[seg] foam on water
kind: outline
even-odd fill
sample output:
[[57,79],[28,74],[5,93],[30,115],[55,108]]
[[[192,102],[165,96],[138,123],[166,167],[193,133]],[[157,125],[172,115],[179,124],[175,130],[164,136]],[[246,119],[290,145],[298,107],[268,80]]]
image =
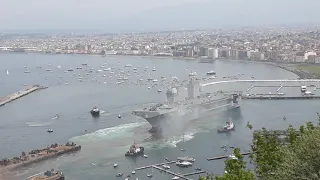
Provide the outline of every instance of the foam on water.
[[134,123],[124,124],[113,127],[102,129],[99,130],[92,133],[87,134],[79,136],[74,137],[70,139],[71,141],[80,142],[86,142],[91,141],[89,142],[95,141],[113,139],[119,137],[121,138],[126,137],[130,137],[131,135],[131,130],[136,127],[137,127],[147,123],[145,122],[136,122],[138,123]]
[[27,122],[26,124],[30,127],[38,127],[49,126],[55,123],[56,122],[44,122],[46,123],[42,122]]
[[183,142],[185,142],[190,140],[194,138],[196,133],[199,133],[195,131],[196,132],[187,132],[186,134],[179,136],[175,136],[170,138],[166,141],[166,145],[167,144],[172,147],[176,147],[178,143],[185,141]]

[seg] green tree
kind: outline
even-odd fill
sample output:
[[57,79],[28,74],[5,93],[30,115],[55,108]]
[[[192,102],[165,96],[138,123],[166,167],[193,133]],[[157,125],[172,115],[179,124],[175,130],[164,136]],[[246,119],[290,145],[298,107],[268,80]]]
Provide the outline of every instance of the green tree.
[[244,156],[240,154],[240,149],[236,148],[235,150],[234,148],[234,154],[236,158],[230,158],[224,161],[226,165],[225,168],[226,173],[223,176],[214,178],[217,180],[255,180],[253,172],[246,170],[246,163],[243,159]]
[[[277,131],[268,131],[264,128],[260,131],[253,132],[253,137],[252,154],[250,154],[250,158],[255,166],[254,173],[246,169],[246,164],[238,148],[234,150],[234,154],[238,159],[227,159],[225,162],[225,169],[227,173],[220,177],[214,178],[217,180],[252,180],[256,179],[271,180],[316,180],[320,179],[320,115],[318,112],[319,121],[317,125],[312,124],[311,122],[307,122],[305,126],[300,126],[297,130],[290,125],[287,130],[287,134],[284,139]],[[207,178],[201,177],[200,180],[211,180],[213,176],[208,176]],[[247,127],[251,130],[253,126],[248,123]]]

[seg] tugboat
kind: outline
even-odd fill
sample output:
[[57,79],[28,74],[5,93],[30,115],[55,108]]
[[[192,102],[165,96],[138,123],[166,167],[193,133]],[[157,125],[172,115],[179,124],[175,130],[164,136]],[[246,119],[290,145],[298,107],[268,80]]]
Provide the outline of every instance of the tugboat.
[[234,130],[235,128],[235,127],[232,121],[230,120],[231,121],[227,121],[225,126],[223,128],[219,129],[218,128],[218,133],[228,132]]
[[125,156],[136,156],[144,154],[144,147],[138,147],[135,143],[130,147],[129,152],[128,150],[125,154]]
[[95,106],[90,112],[93,117],[98,117],[100,114],[100,110]]

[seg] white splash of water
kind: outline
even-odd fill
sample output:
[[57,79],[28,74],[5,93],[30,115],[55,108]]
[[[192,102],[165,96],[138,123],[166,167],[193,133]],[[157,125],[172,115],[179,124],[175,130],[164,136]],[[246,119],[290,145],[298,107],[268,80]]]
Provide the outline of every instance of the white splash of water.
[[56,122],[27,122],[26,124],[30,127],[38,127],[49,126],[55,123]]
[[124,124],[113,127],[102,129],[99,130],[92,133],[87,134],[71,138],[71,141],[81,142],[92,141],[90,142],[95,141],[112,139],[119,137],[123,138],[121,137],[131,136],[130,131],[131,130],[136,127],[140,126],[146,123],[147,122],[136,122],[138,123],[134,123]]

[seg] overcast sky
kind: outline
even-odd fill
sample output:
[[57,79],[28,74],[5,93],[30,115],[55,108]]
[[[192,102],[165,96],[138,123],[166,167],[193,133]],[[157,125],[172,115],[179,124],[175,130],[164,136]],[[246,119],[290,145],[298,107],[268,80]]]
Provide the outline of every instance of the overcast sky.
[[96,30],[107,32],[120,32],[170,30],[206,28],[217,28],[227,26],[236,26],[282,24],[305,23],[320,23],[320,14],[317,8],[320,6],[320,0],[1,0],[0,5],[0,29],[23,30],[87,30],[91,31]]

